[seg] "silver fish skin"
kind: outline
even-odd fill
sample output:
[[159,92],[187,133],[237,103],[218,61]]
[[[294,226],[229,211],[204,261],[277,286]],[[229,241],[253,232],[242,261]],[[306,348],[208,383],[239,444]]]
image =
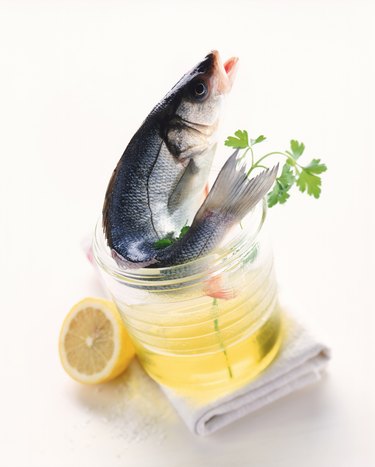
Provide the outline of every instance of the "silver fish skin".
[[231,58],[223,66],[217,51],[213,51],[202,61],[182,77],[160,103],[156,105],[129,143],[114,172],[107,189],[103,209],[103,227],[112,255],[118,263],[126,267],[143,267],[158,263],[160,250],[155,250],[154,243],[159,239],[172,232],[179,232],[184,225],[192,220],[202,201],[204,191],[216,146],[216,134],[223,97],[231,88],[236,70],[237,58]]

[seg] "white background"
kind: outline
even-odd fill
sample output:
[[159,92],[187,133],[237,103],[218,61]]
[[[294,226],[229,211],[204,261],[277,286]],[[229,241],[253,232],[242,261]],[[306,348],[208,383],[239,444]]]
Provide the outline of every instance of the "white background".
[[[139,1],[24,1],[0,2],[0,92],[1,292],[2,312],[0,346],[0,465],[6,467],[112,466],[143,467],[228,466],[369,467],[374,465],[374,264],[370,262],[374,231],[374,42],[374,3],[363,1],[227,1],[151,2]],[[95,412],[95,404],[102,404],[100,391],[81,387],[66,376],[60,365],[56,346],[61,322],[72,304],[86,295],[99,293],[90,267],[80,249],[81,238],[91,230],[99,214],[109,176],[128,141],[150,110],[179,77],[213,48],[218,48],[224,58],[238,54],[241,66],[223,120],[223,137],[239,128],[247,128],[254,137],[262,133],[269,137],[264,149],[285,149],[291,137],[305,142],[306,160],[321,156],[330,169],[323,177],[323,196],[317,201],[295,191],[285,206],[278,206],[269,211],[268,224],[274,248],[281,291],[304,322],[334,350],[328,375],[321,383],[242,420],[206,439],[192,436],[174,414],[160,421],[163,437],[151,435],[132,443]],[[219,166],[228,153],[223,146],[218,153]]]

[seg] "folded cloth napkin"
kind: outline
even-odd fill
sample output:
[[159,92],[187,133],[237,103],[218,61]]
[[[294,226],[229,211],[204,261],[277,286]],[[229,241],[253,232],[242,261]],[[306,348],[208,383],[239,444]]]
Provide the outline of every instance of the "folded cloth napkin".
[[274,362],[255,379],[239,389],[231,393],[210,402],[199,402],[199,398],[179,395],[175,390],[165,387],[161,388],[182,419],[191,431],[198,435],[207,435],[214,432],[238,419],[320,379],[330,357],[330,350],[324,345],[318,342],[297,322],[288,316],[286,320],[286,328],[284,341],[280,351]]
[[[330,352],[329,348],[315,340],[298,322],[288,315],[284,321],[285,334],[283,343],[278,355],[272,364],[257,377],[244,386],[226,395],[212,400],[203,402],[200,396],[194,397],[180,394],[175,390],[164,386],[160,386],[162,390],[187,426],[196,435],[208,435],[240,418],[265,406],[287,395],[312,383],[319,381],[330,357]],[[90,238],[82,242],[82,247],[89,261],[94,265]]]

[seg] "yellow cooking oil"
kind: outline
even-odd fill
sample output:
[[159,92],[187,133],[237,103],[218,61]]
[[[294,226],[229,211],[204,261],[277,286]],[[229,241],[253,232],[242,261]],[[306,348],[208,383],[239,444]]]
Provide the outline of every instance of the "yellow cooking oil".
[[260,270],[247,273],[243,270],[229,277],[234,286],[229,297],[215,290],[212,296],[207,295],[207,288],[194,286],[189,289],[176,292],[154,291],[151,303],[130,305],[120,304],[119,308],[136,347],[138,357],[143,367],[153,379],[166,386],[174,388],[183,393],[209,391],[217,394],[230,391],[252,379],[268,366],[278,353],[282,338],[282,315],[277,300],[277,291],[273,272],[263,266]]
[[[227,345],[221,331],[215,331],[218,344],[216,348],[208,352],[196,348],[196,342],[185,342],[180,346],[186,351],[191,352],[182,354],[171,354],[156,352],[147,346],[137,346],[137,353],[144,368],[153,379],[164,385],[188,392],[198,390],[231,390],[245,383],[253,378],[269,365],[276,355],[279,349],[281,341],[281,328],[280,313],[276,309],[269,318],[259,328],[247,335],[243,332],[238,333],[238,342]],[[202,342],[206,337],[198,337]]]

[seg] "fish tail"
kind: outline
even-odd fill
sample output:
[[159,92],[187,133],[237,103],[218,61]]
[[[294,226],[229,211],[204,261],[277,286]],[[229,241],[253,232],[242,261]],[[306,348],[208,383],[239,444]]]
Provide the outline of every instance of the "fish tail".
[[185,263],[202,256],[213,250],[222,240],[230,228],[244,217],[268,192],[275,180],[277,174],[278,166],[263,171],[256,177],[249,180],[245,167],[238,167],[237,150],[227,161],[218,175],[216,180],[207,197],[198,211],[188,232],[180,239],[172,245],[156,253],[156,263],[150,267],[161,267]]
[[227,161],[218,175],[216,180],[205,201],[202,205],[196,217],[198,219],[206,216],[208,212],[216,213],[235,222],[239,222],[266,194],[273,184],[276,178],[278,169],[278,164],[271,169],[266,169],[254,178],[249,180],[245,167],[238,167],[237,150]]

